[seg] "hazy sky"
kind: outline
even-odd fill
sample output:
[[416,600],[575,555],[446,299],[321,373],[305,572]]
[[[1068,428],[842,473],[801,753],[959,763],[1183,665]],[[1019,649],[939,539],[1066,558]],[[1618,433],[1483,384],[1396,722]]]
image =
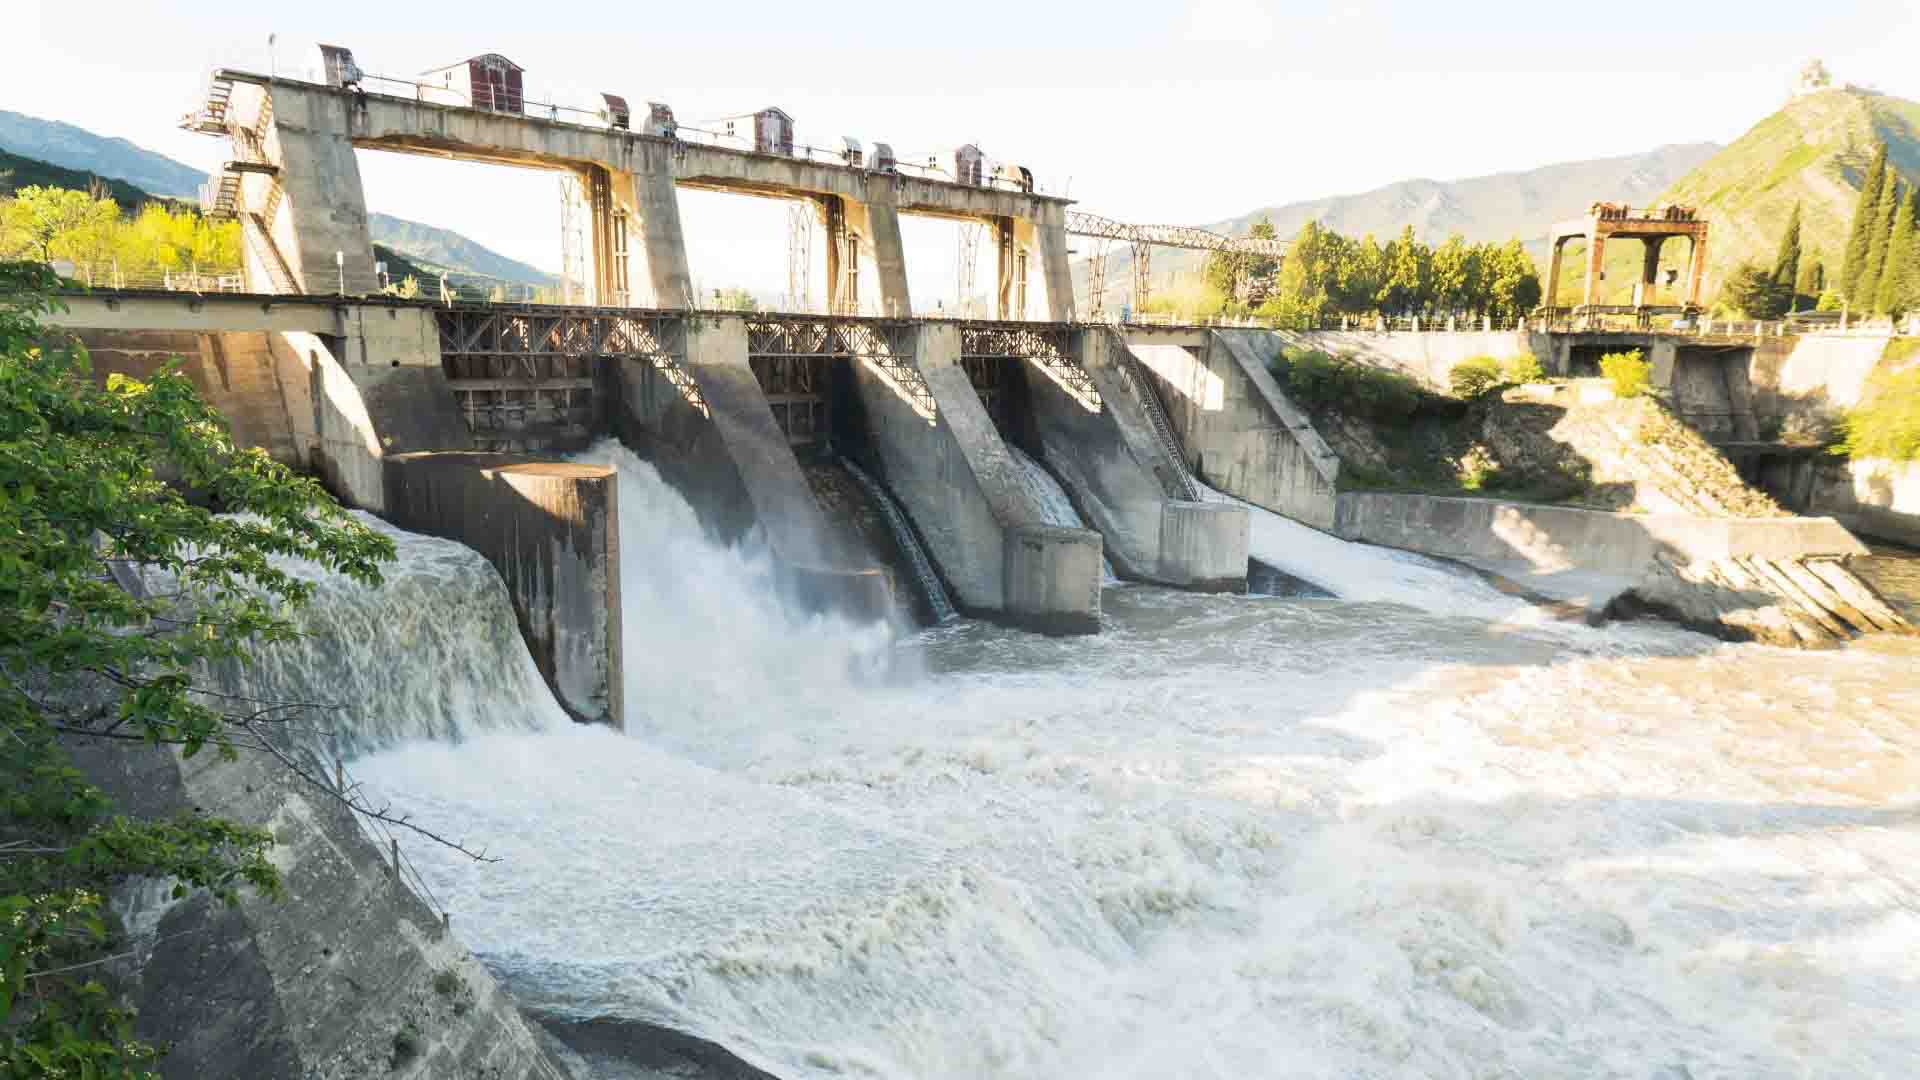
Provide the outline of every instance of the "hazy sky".
[[[831,146],[841,134],[889,142],[906,158],[977,141],[991,156],[1020,162],[1090,210],[1126,220],[1201,223],[1288,201],[1359,191],[1411,177],[1450,179],[1700,140],[1729,141],[1780,104],[1797,66],[1816,55],[1841,79],[1920,98],[1920,1],[1755,4],[1750,0],[1621,0],[1593,5],[1364,0],[1326,4],[1207,0],[1183,4],[1060,4],[982,0],[940,5],[843,0],[839,3],[486,2],[179,5],[28,0],[7,0],[9,43],[0,106],[123,137],[204,169],[218,166],[220,143],[175,128],[213,65],[267,69],[271,32],[282,72],[308,67],[316,39],[348,46],[368,71],[409,76],[480,52],[497,51],[526,67],[528,99],[592,104],[600,90],[669,103],[683,124],[778,105],[794,117],[800,141]],[[362,151],[360,157],[371,209],[456,229],[507,254],[552,269],[559,265],[554,175]],[[692,263],[701,283],[778,290],[785,276],[785,205],[771,200],[682,193]],[[952,285],[953,225],[908,221],[915,298]]]

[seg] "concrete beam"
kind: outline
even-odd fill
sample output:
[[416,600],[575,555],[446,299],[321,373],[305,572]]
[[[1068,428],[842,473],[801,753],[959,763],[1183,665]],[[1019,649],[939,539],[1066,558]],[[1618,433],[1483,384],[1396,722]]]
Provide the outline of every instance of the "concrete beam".
[[191,333],[294,332],[333,335],[343,334],[342,314],[337,300],[316,303],[256,294],[104,291],[62,294],[60,299],[66,310],[46,313],[41,319],[44,324],[64,328],[187,332]]

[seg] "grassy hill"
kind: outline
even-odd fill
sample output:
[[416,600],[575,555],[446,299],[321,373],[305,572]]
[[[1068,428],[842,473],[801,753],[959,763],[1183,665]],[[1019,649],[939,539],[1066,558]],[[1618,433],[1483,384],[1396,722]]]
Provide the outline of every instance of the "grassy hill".
[[464,279],[489,279],[510,284],[552,288],[558,284],[557,276],[500,254],[454,231],[377,213],[369,215],[369,227],[372,238],[377,245],[402,254],[412,263],[437,273],[442,268]]
[[[32,186],[53,187],[89,191],[97,176],[85,171],[66,168],[43,161],[0,150],[0,196],[10,195],[19,189]],[[154,195],[124,180],[99,178],[124,213],[133,213],[146,203],[159,201],[179,205],[180,201]]]
[[[1712,142],[1664,146],[1641,154],[1554,164],[1526,171],[1499,173],[1452,181],[1410,179],[1361,193],[1265,207],[1206,227],[1239,235],[1263,215],[1272,221],[1281,237],[1287,238],[1312,219],[1353,238],[1371,233],[1384,242],[1410,223],[1423,240],[1436,245],[1457,231],[1472,242],[1503,241],[1519,235],[1537,260],[1544,263],[1548,225],[1581,212],[1594,200],[1643,203],[1722,149]],[[1204,263],[1204,252],[1155,251],[1153,266],[1157,289],[1171,277],[1197,274]],[[1120,304],[1130,286],[1131,252],[1117,251],[1109,256],[1107,302],[1110,308]],[[1085,262],[1075,266],[1075,277],[1084,289]]]
[[[1802,258],[1820,256],[1830,276],[1839,272],[1861,182],[1879,139],[1889,143],[1889,160],[1910,182],[1920,177],[1920,103],[1863,90],[1834,88],[1794,99],[1649,201],[1693,205],[1710,224],[1708,272],[1702,299],[1713,305],[1721,285],[1744,260],[1770,267],[1795,202],[1802,206]],[[1627,303],[1639,272],[1640,244],[1627,241],[1609,246],[1601,303]],[[1570,244],[1558,303],[1565,305],[1581,302],[1583,244]],[[1672,243],[1663,254],[1663,265],[1684,270],[1686,245]],[[1656,300],[1678,299],[1663,291]]]
[[[1889,160],[1910,182],[1920,179],[1920,103],[1862,90],[1834,88],[1794,99],[1661,193],[1657,201],[1696,205],[1710,224],[1708,298],[1744,259],[1770,266],[1795,201],[1801,202],[1803,217],[1802,251],[1820,250],[1830,273],[1837,273],[1862,179],[1878,139],[1889,143]],[[1614,274],[1614,253],[1609,251],[1609,284],[1631,281],[1639,244],[1625,244],[1631,250],[1623,274]],[[1670,266],[1684,256],[1667,256]]]

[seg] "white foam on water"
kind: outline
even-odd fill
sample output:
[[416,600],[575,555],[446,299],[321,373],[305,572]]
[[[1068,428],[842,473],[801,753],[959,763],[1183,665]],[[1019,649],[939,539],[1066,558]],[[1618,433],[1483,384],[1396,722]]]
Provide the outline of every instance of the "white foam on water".
[[454,823],[504,861],[481,865],[416,842],[407,845],[462,935],[521,998],[548,1009],[659,1020],[710,1037],[785,1077],[1766,1077],[1906,1075],[1920,1048],[1920,737],[1911,645],[1812,654],[1716,645],[1694,635],[1599,632],[1558,639],[1409,607],[1119,590],[1101,636],[1051,640],[965,620],[889,646],[879,630],[780,611],[753,546],[716,550],[652,472],[614,453],[620,471],[631,732],[571,728],[402,745],[360,759],[355,773],[429,826]]

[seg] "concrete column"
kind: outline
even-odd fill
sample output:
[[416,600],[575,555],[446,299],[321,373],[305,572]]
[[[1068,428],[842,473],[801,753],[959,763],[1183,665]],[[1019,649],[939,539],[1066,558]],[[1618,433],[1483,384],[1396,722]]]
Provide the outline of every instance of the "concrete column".
[[905,264],[904,247],[897,208],[892,200],[893,188],[876,183],[869,188],[879,197],[863,206],[868,227],[866,233],[871,242],[878,286],[878,313],[884,317],[907,318],[913,313]]
[[1657,285],[1661,249],[1667,237],[1655,236],[1642,238],[1643,248],[1643,265],[1641,279],[1645,299],[1642,302],[1650,303]]
[[[1082,388],[1064,385],[1059,368],[1032,360],[1020,365],[1034,422],[1040,435],[1047,463],[1064,483],[1090,527],[1102,533],[1109,558],[1123,577],[1177,586],[1243,591],[1247,564],[1247,514],[1240,507],[1222,506],[1223,515],[1179,510],[1187,493],[1183,484],[1184,462],[1172,459],[1157,436],[1125,366],[1128,359],[1110,332],[1086,329],[1074,334],[1070,361],[1092,382],[1099,400],[1091,403]],[[1208,540],[1194,540],[1196,530],[1211,530]],[[1183,519],[1169,534],[1168,515]]]
[[1564,236],[1555,236],[1552,241],[1547,285],[1545,295],[1545,305],[1550,308],[1557,305],[1558,292],[1565,246],[1570,237]]
[[[835,543],[812,490],[750,367],[744,317],[703,315],[688,318],[684,367],[700,396],[721,453],[726,457],[732,476],[722,487],[742,492],[753,522],[763,529],[791,598],[809,607],[841,609],[863,618],[883,615],[888,597],[883,572],[861,553],[843,550]],[[699,491],[684,491],[691,502],[701,497]]]
[[[259,109],[270,101],[270,116],[262,134],[261,152],[278,170],[277,177],[251,176],[243,187],[244,215],[258,215],[272,244],[267,260],[279,260],[301,293],[362,295],[378,291],[363,186],[351,138],[350,99],[346,96],[283,83],[249,89],[249,131],[258,123]],[[258,265],[258,256],[250,260],[248,287],[256,291],[277,292],[271,269]],[[266,271],[266,281],[255,278],[256,268]]]
[[1601,279],[1604,267],[1605,237],[1596,229],[1589,241],[1583,299],[1583,304],[1589,307],[1594,304],[1596,287]]
[[634,274],[632,307],[688,308],[693,288],[668,146],[636,140],[636,170],[613,175],[614,203],[629,210],[629,255],[643,258],[645,275]]
[[995,317],[1001,320],[1020,319],[1021,313],[1015,311],[1017,293],[1015,279],[1017,266],[1015,224],[1012,219],[1004,217],[993,219],[996,257],[996,300]]
[[1064,223],[1040,223],[1035,228],[1040,265],[1046,296],[1046,319],[1055,322],[1072,322],[1075,316],[1072,279],[1067,250],[1068,243]]
[[1687,293],[1686,306],[1695,307],[1700,305],[1700,299],[1707,263],[1707,236],[1702,232],[1691,235],[1689,281]]
[[[868,424],[868,437],[878,457],[881,476],[926,541],[929,553],[963,610],[1052,631],[1090,631],[1096,628],[1102,575],[1099,534],[1086,530],[1050,530],[1020,483],[1016,467],[960,363],[960,329],[944,322],[919,325],[914,333],[913,356],[887,364],[865,359],[854,361],[855,384]],[[1020,552],[1010,552],[1017,534],[1025,538]],[[1091,548],[1091,564],[1081,556]]]

